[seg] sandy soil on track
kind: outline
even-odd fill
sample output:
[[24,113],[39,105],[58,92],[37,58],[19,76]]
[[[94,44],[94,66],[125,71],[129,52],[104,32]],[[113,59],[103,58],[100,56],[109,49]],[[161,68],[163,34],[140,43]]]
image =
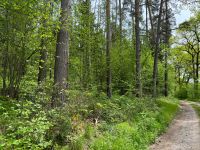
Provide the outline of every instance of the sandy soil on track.
[[181,110],[173,121],[166,133],[164,134],[156,140],[155,144],[151,145],[149,149],[152,150],[200,150],[200,124],[199,119],[196,113],[192,107],[188,102],[184,101],[182,101],[180,107],[181,105]]

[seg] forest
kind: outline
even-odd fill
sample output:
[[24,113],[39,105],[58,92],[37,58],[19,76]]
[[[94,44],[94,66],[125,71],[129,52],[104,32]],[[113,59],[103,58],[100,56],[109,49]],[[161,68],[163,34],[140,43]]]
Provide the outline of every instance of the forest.
[[[186,116],[182,114],[189,109],[196,120],[200,114],[200,92],[199,88],[200,60],[200,0],[195,0],[0,0],[0,149],[5,150],[96,150],[144,150],[149,149],[159,136],[166,132],[177,115]],[[200,125],[187,123],[189,127],[196,129],[196,133],[200,133]],[[198,134],[193,140],[200,140],[200,136]],[[193,150],[198,150],[197,145],[192,145]],[[190,11],[188,15],[182,14],[186,10]],[[181,18],[186,18],[181,22],[177,22]]]

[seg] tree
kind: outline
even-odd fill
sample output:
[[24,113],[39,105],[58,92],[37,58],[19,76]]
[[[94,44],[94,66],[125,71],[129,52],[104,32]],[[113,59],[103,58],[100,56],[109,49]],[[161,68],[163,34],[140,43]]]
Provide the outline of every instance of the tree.
[[141,77],[141,68],[140,57],[141,53],[140,55],[141,52],[140,47],[141,49],[140,44],[140,31],[139,22],[140,18],[139,20],[140,16],[140,0],[135,0],[135,27],[136,43],[135,47],[136,49],[136,95],[137,97],[141,97],[142,96],[142,92]]
[[160,46],[160,33],[161,21],[162,17],[163,7],[164,0],[161,0],[160,5],[158,18],[157,25],[156,37],[155,42],[154,58],[153,74],[153,97],[156,97],[157,95],[157,82],[158,66],[158,57],[160,49],[159,44]]
[[107,95],[110,99],[112,95],[111,78],[111,59],[110,55],[111,45],[111,33],[110,18],[110,0],[106,0],[106,81],[107,91]]
[[199,26],[200,22],[198,19],[198,17],[193,17],[195,18],[192,18],[188,21],[184,22],[179,26],[179,30],[181,37],[182,41],[178,43],[185,46],[185,51],[191,56],[191,60],[193,71],[194,88],[195,94],[194,96],[197,97],[198,95],[198,89],[199,71],[199,62],[200,48],[199,43],[200,45]]
[[164,31],[165,29],[165,35],[164,33],[165,38],[165,42],[164,40],[165,45],[164,60],[164,94],[166,98],[168,95],[168,48],[170,47],[169,44],[170,44],[169,41],[171,35],[170,28],[169,16],[168,3],[170,1],[166,0],[165,1],[165,27]]
[[54,75],[54,80],[55,92],[52,99],[52,105],[53,107],[57,105],[59,105],[60,102],[64,102],[66,100],[65,91],[67,87],[67,82],[68,66],[68,62],[69,44],[69,33],[67,29],[67,22],[69,18],[70,8],[70,0],[62,0],[61,3],[61,9],[60,24],[60,28],[58,32],[56,48],[55,60]]

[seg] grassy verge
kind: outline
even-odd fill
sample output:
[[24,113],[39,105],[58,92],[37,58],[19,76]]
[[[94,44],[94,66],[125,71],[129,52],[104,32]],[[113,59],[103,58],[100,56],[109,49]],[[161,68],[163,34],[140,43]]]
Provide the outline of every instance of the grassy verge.
[[144,111],[142,111],[133,117],[133,119],[129,121],[125,121],[112,126],[106,131],[102,135],[95,139],[91,145],[91,149],[98,150],[130,150],[137,149],[135,150],[144,149],[142,150],[147,149],[148,145],[154,141],[156,137],[162,133],[166,128],[173,118],[176,113],[178,109],[178,103],[176,100],[174,101],[166,99],[161,99],[157,101],[157,107],[155,106],[148,108]]

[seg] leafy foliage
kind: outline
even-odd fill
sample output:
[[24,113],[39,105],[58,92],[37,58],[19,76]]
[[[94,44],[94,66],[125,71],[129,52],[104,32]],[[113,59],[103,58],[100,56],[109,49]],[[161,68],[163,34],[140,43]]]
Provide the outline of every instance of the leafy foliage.
[[25,101],[18,103],[4,100],[4,98],[1,98],[0,109],[1,113],[0,126],[1,132],[0,141],[0,145],[1,149],[13,149],[11,148],[18,149],[43,149],[49,147],[51,144],[51,140],[47,140],[46,138],[46,134],[52,125],[50,121],[47,118],[47,117],[46,113],[42,110],[41,111],[41,106],[37,104],[35,104],[29,101]]

